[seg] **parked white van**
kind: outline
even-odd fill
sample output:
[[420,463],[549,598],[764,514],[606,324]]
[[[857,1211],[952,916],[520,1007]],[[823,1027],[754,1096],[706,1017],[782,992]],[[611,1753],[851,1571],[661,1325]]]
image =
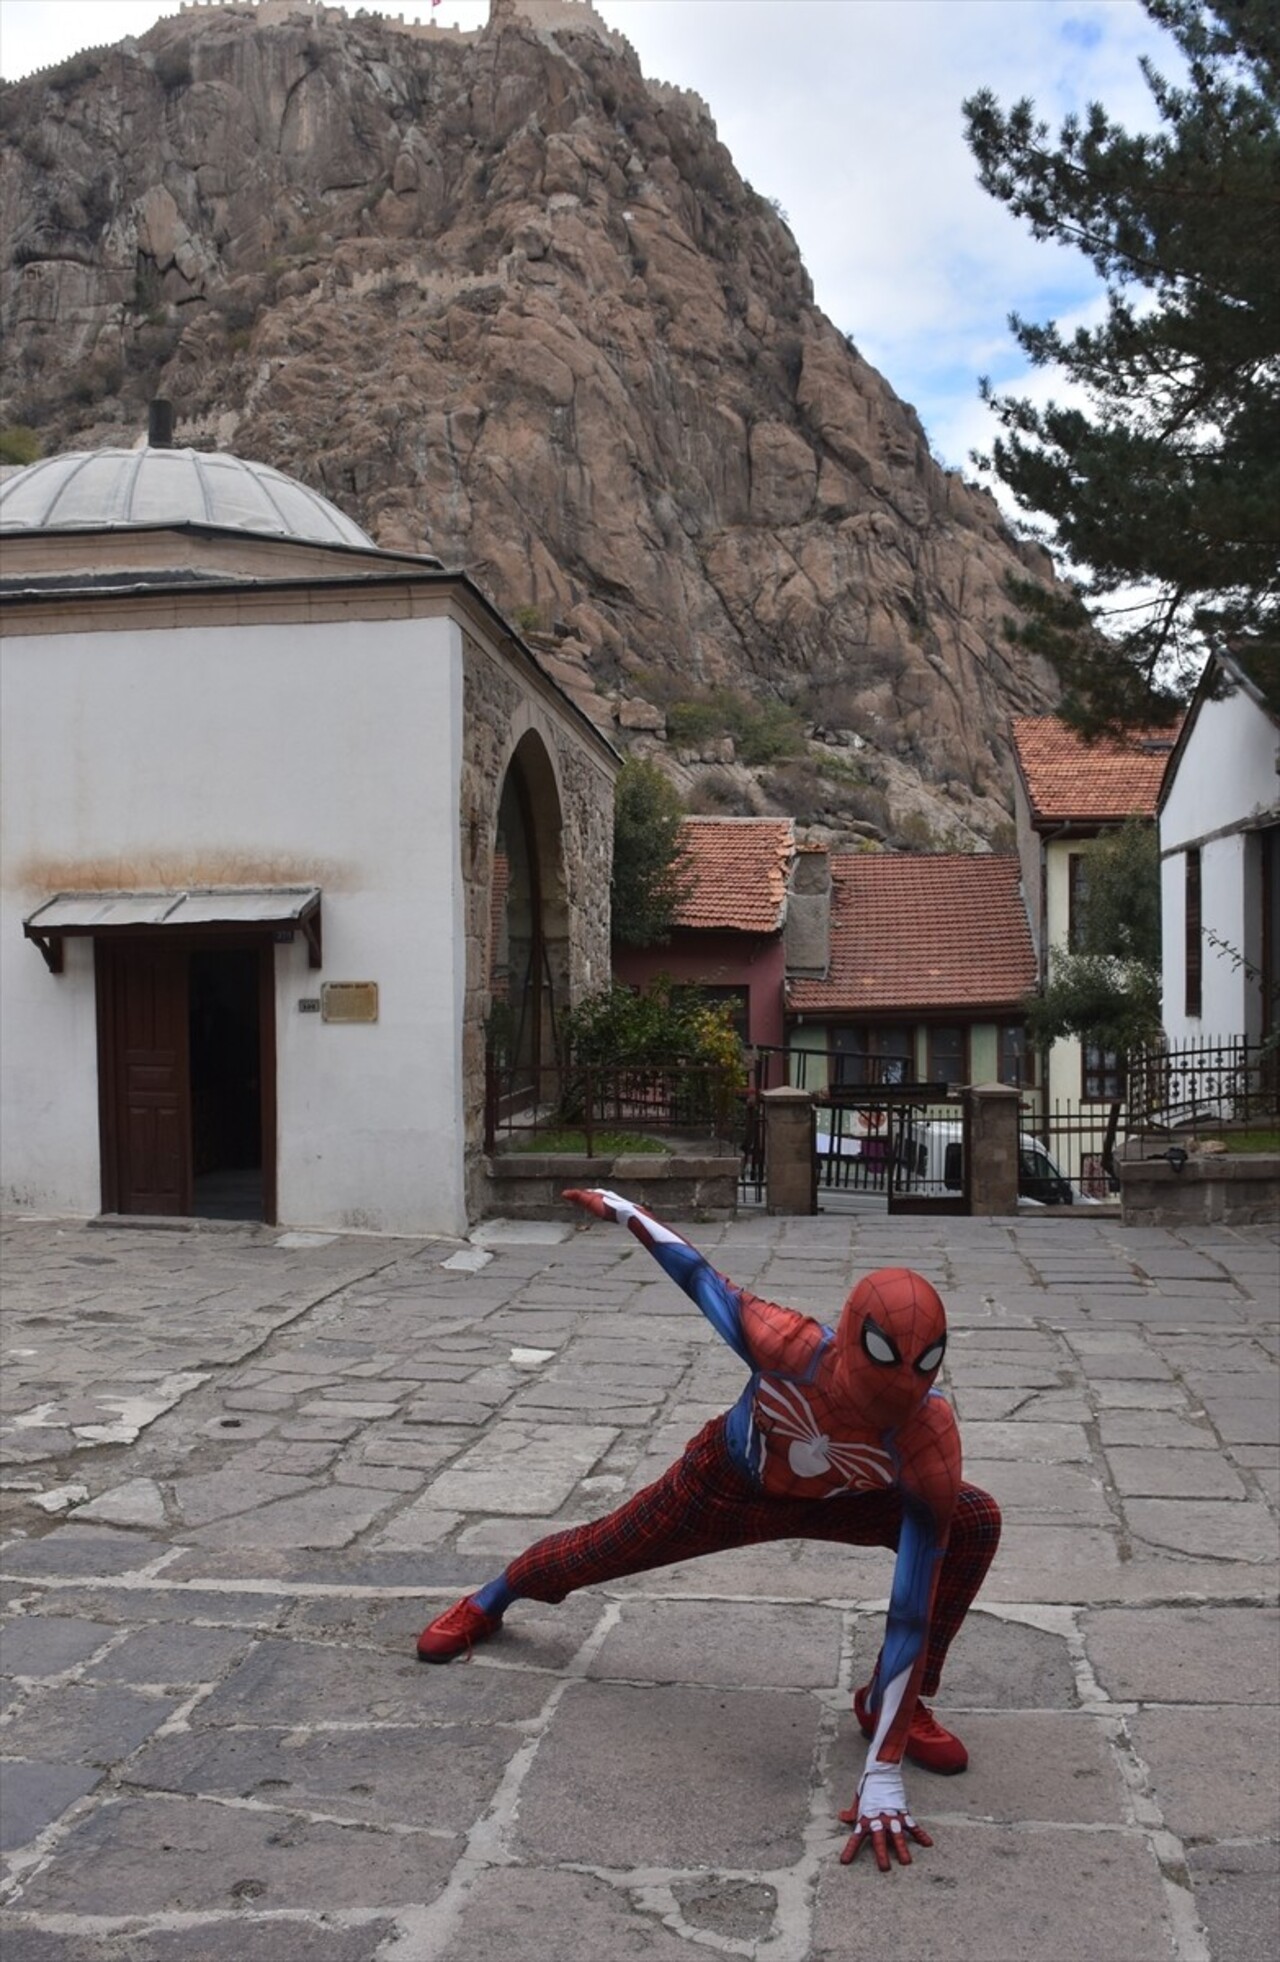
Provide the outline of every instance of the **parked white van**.
[[[964,1184],[963,1151],[963,1127],[960,1122],[926,1121],[911,1132],[906,1186],[928,1186],[940,1191],[961,1192]],[[1071,1184],[1040,1142],[1028,1133],[1020,1133],[1018,1187],[1019,1199],[1042,1205],[1073,1205],[1076,1197]]]

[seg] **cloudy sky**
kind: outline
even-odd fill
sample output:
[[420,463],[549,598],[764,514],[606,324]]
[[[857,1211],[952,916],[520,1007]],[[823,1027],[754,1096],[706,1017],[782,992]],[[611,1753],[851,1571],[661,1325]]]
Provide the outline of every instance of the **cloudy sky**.
[[[1137,0],[595,0],[598,12],[632,42],[646,75],[694,89],[706,99],[741,175],[787,213],[823,310],[919,411],[936,452],[949,464],[967,467],[970,449],[989,440],[991,421],[976,397],[979,375],[1015,385],[1024,368],[1005,324],[1011,310],[1033,319],[1090,319],[1099,309],[1098,281],[1079,255],[1038,242],[978,187],[962,128],[961,102],[985,85],[1005,104],[1027,94],[1055,129],[1064,114],[1097,99],[1129,126],[1151,125],[1150,97],[1137,64],[1143,52],[1167,63],[1172,43],[1153,29]],[[142,32],[160,15],[178,11],[174,0],[0,0],[0,74],[13,79],[85,47]],[[383,0],[369,9],[475,28],[486,18],[489,0]]]

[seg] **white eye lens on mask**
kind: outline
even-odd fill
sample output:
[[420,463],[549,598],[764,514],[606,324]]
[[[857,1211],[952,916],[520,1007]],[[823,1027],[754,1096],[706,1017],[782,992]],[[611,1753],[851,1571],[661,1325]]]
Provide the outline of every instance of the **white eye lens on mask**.
[[920,1356],[915,1365],[916,1370],[922,1373],[930,1373],[940,1365],[945,1348],[945,1337],[936,1342]]
[[896,1363],[899,1359],[893,1344],[875,1327],[869,1324],[864,1327],[863,1340],[867,1352],[874,1361],[885,1365]]

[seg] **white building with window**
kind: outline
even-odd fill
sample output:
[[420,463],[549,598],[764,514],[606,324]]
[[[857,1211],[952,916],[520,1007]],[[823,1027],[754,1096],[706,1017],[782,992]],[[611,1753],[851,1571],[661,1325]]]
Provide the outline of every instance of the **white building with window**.
[[1260,656],[1222,651],[1210,657],[1166,771],[1158,807],[1162,874],[1163,1022],[1170,1043],[1243,1039],[1256,1044],[1280,1027],[1280,701],[1273,659],[1268,670]]
[[[1039,982],[1051,979],[1055,953],[1073,949],[1086,881],[1089,851],[1095,842],[1133,817],[1154,823],[1158,795],[1177,732],[1169,730],[1138,731],[1124,741],[1106,736],[1090,743],[1054,715],[1013,719],[1016,833]],[[1124,1059],[1098,1050],[1073,1038],[1062,1038],[1051,1046],[1040,1087],[1047,1112],[1087,1114],[1096,1107],[1101,1139],[1108,1105],[1124,1095]]]

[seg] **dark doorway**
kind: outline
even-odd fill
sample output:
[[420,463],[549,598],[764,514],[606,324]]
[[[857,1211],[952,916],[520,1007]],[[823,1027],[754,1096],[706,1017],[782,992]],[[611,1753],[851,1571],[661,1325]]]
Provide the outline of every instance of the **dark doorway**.
[[188,978],[189,1060],[192,1155],[192,1213],[198,1217],[263,1219],[263,1180],[259,956],[256,950],[195,950],[191,952]]
[[274,1012],[272,946],[266,942],[214,945],[132,936],[96,943],[103,1207],[108,1212],[255,1220],[274,1220]]

